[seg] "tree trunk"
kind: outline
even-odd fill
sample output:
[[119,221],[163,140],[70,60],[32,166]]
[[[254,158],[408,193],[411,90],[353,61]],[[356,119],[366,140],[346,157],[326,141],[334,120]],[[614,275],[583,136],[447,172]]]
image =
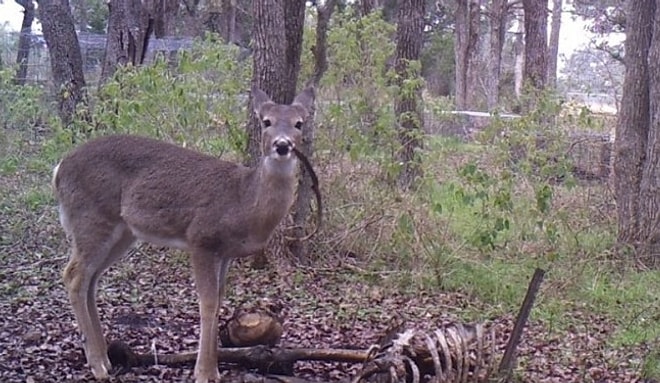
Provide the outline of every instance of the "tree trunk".
[[[159,0],[150,2],[146,8],[149,19],[153,19],[153,32],[156,38],[162,38],[171,34],[171,28],[173,24],[173,21],[177,16],[179,8],[179,0]],[[150,36],[146,36],[147,39]]]
[[234,43],[236,40],[236,5],[237,7],[236,0],[223,0],[223,7],[222,12],[224,16],[224,20],[223,37],[227,43]]
[[291,103],[295,97],[296,93],[298,78],[301,66],[301,57],[303,38],[305,11],[305,0],[285,0],[284,3],[286,50],[286,62],[285,66],[286,70],[285,85],[285,103]]
[[148,46],[148,41],[153,29],[154,21],[150,16],[148,11],[141,2],[128,0],[110,0],[108,4],[109,10],[108,28],[105,57],[101,75],[101,83],[106,82],[114,73],[119,65],[131,64],[135,66],[142,64],[145,58]]
[[[283,80],[289,76],[286,67],[286,39],[284,19],[284,9],[282,0],[253,0],[253,13],[254,17],[253,32],[253,65],[252,84],[257,86],[269,95],[275,103],[287,103],[287,86]],[[249,116],[247,129],[248,139],[246,165],[255,166],[261,157],[261,123],[255,115],[251,106],[252,96],[250,96],[248,112]]]
[[222,14],[223,2],[228,0],[209,0],[207,6],[208,14],[204,23],[207,31],[212,33],[219,34],[228,43],[227,37],[225,34],[226,30],[223,27]]
[[[284,80],[289,75],[286,66],[287,52],[283,0],[252,0],[252,13],[254,17],[253,30],[253,66],[252,83],[268,94],[275,103],[287,103],[287,85]],[[252,167],[256,166],[262,154],[261,145],[261,122],[255,114],[252,105],[253,99],[251,93],[249,97],[247,135],[247,156],[244,161],[246,165]],[[252,264],[252,268],[264,268],[268,263],[267,255],[263,252],[255,255]]]
[[64,126],[70,126],[78,103],[85,102],[85,82],[83,73],[81,52],[72,17],[68,0],[38,0],[38,6],[39,18],[41,22],[43,34],[48,47],[54,84],[58,94],[57,98],[59,114]]
[[[323,74],[327,68],[327,32],[330,19],[336,4],[336,0],[327,0],[324,5],[317,5],[316,41],[313,50],[315,67],[312,82],[317,88]],[[313,196],[312,191],[312,181],[304,166],[301,166],[298,190],[293,210],[293,223],[294,227],[293,238],[302,238],[305,234],[305,228],[311,209],[310,202]],[[310,112],[310,116],[306,125],[303,131],[303,137],[302,150],[312,161],[314,156],[315,118],[315,106]],[[289,250],[297,262],[302,262],[309,261],[308,252],[308,243],[300,241],[293,241],[289,243]]]
[[33,0],[16,0],[16,2],[24,8],[24,14],[19,37],[17,57],[16,62],[18,66],[15,78],[15,83],[19,85],[24,85],[27,79],[29,58],[31,39],[31,31],[32,25],[35,15],[35,8]]
[[360,7],[360,11],[359,13],[361,17],[367,16],[369,14],[378,6],[378,1],[376,0],[360,0],[359,3]]
[[547,86],[553,89],[556,89],[557,77],[558,51],[561,23],[562,9],[562,0],[553,0],[550,38],[547,53],[547,67],[548,71],[547,76]]
[[423,41],[425,0],[401,0],[399,4],[397,33],[396,60],[395,66],[399,90],[395,104],[395,112],[398,124],[398,134],[401,146],[398,159],[402,166],[398,181],[400,187],[405,190],[413,188],[421,175],[420,158],[416,152],[422,145],[421,139],[423,124],[423,119],[421,111],[421,94],[422,86],[420,73],[414,73],[411,69],[410,62],[419,60]]
[[491,5],[490,20],[490,38],[488,71],[487,82],[487,104],[488,110],[493,110],[498,107],[502,51],[505,38],[507,9],[507,0],[493,0]]
[[616,131],[614,171],[618,226],[617,240],[620,245],[627,245],[637,250],[643,262],[655,267],[659,267],[660,234],[658,230],[660,199],[658,180],[660,176],[660,107],[658,100],[660,92],[660,15],[653,0],[642,0],[635,2],[629,2],[627,10],[627,25],[625,46],[626,54],[626,67],[622,99]]
[[514,53],[514,92],[517,99],[520,100],[522,93],[524,65],[524,26],[521,15],[516,12],[516,18],[517,28],[515,34],[513,45]]
[[646,62],[648,66],[649,104],[650,123],[648,127],[648,141],[644,167],[642,173],[642,181],[640,187],[640,195],[639,220],[640,230],[639,234],[644,244],[640,249],[641,261],[647,266],[660,269],[660,10],[656,2],[651,2],[648,8],[649,13],[654,15],[653,24],[653,34],[650,45],[648,58]]
[[312,80],[315,86],[318,86],[323,75],[327,69],[328,65],[327,60],[327,34],[329,26],[329,23],[338,0],[327,0],[323,6],[317,6],[316,42],[313,48],[314,64],[314,76]]
[[523,0],[525,36],[525,54],[523,86],[530,86],[536,90],[540,90],[544,89],[546,83],[547,67],[546,59],[547,53],[547,0]]
[[456,98],[455,102],[457,110],[463,110],[471,107],[470,92],[470,80],[471,66],[476,55],[476,50],[479,34],[479,19],[480,5],[479,0],[457,0],[455,36],[456,86]]

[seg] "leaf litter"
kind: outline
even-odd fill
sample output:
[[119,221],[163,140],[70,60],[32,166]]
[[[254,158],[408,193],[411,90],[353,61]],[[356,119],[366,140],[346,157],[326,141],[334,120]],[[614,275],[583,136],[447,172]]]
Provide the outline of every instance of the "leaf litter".
[[[94,381],[86,364],[74,319],[61,278],[69,247],[58,224],[54,206],[46,205],[36,209],[11,209],[18,205],[19,180],[5,175],[0,177],[4,190],[0,207],[0,320],[0,382]],[[298,269],[283,262],[276,262],[273,272],[249,270],[249,260],[234,263],[230,274],[226,298],[221,311],[221,320],[227,320],[238,306],[259,301],[278,307],[285,321],[281,346],[367,349],[382,337],[394,316],[405,318],[407,326],[429,331],[461,320],[462,312],[478,310],[484,306],[459,293],[445,292],[412,294],[393,291],[374,283],[366,284],[351,277],[351,271],[338,270],[334,273],[318,273],[313,269]],[[100,283],[98,304],[107,340],[122,340],[137,352],[147,352],[153,349],[162,354],[195,350],[199,333],[197,298],[185,254],[144,244],[105,274]],[[575,305],[566,305],[571,325],[561,331],[532,316],[518,348],[518,365],[515,371],[518,382],[641,382],[640,365],[643,358],[658,349],[658,344],[640,344],[615,347],[611,345],[612,334],[618,329],[615,321]],[[117,372],[110,382],[147,382],[192,381],[192,368],[174,368],[158,365]],[[297,364],[296,375],[312,380],[338,381],[354,375],[360,366],[337,363],[306,362]],[[504,316],[480,318],[495,328],[499,337],[496,350],[502,353],[515,319],[512,313]],[[221,371],[225,379],[234,380],[248,373],[230,365]]]

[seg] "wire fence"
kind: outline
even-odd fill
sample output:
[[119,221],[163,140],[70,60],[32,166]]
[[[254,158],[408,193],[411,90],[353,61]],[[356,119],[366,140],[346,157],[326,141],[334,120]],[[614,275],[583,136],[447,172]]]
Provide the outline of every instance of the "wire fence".
[[[99,80],[106,47],[106,35],[79,33],[78,39],[81,50],[85,78],[88,86],[95,86]],[[49,56],[47,46],[43,35],[39,33],[31,33],[27,69],[26,82],[49,85],[52,80]],[[151,63],[160,52],[168,57],[181,50],[188,50],[192,48],[193,39],[188,37],[168,37],[159,39],[155,38],[150,39],[145,60]],[[18,43],[20,36],[20,32],[9,32],[0,36],[0,57],[6,66],[14,64],[18,53]]]

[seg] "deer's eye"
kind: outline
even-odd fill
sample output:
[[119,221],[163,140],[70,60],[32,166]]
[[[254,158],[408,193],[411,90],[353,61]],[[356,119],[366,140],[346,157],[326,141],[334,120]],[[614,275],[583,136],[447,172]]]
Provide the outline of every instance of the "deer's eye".
[[303,123],[302,121],[298,121],[297,123],[296,121],[295,128],[299,130],[302,128]]
[[264,118],[263,123],[265,127],[270,127],[272,124],[270,119],[265,119]]

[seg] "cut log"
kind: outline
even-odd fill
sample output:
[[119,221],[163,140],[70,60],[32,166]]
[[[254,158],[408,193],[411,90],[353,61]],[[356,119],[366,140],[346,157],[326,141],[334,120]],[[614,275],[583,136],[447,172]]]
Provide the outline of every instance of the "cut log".
[[254,311],[237,310],[233,317],[220,329],[220,337],[223,347],[248,347],[260,345],[275,346],[281,338],[283,331],[282,320],[269,310],[259,309]]

